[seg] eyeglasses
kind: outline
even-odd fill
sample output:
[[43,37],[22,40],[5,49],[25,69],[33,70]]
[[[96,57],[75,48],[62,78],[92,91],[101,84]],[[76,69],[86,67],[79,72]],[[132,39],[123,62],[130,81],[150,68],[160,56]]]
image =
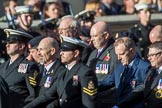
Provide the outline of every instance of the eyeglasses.
[[93,35],[90,36],[92,37],[96,37],[100,35],[101,36],[105,35],[107,32],[104,32],[99,34]]
[[162,53],[162,52],[158,52],[153,54],[148,54],[147,57],[150,57],[157,56],[157,55]]
[[57,29],[58,33],[60,31],[67,31],[75,28],[73,27],[69,27],[67,28],[59,28]]

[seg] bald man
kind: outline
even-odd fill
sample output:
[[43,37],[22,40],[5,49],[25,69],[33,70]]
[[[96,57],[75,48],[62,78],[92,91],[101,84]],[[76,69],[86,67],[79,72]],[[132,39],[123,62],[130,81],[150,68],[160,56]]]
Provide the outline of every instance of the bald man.
[[37,98],[35,98],[31,103],[27,104],[24,108],[45,108],[52,105],[54,108],[58,108],[59,107],[58,98],[57,96],[54,96],[50,99],[46,100],[46,98],[42,97],[44,98],[40,98],[42,99],[38,98],[39,97],[45,94],[44,93],[49,91],[51,87],[51,86],[56,84],[57,76],[58,78],[58,73],[63,72],[64,68],[65,67],[61,64],[60,60],[57,59],[57,55],[59,54],[59,45],[55,39],[51,37],[47,37],[43,39],[42,39],[39,44],[38,47],[38,54],[43,62],[44,66],[44,71],[39,74],[37,78],[37,87],[35,91],[36,94],[35,94]]
[[[101,82],[113,72],[116,66],[117,58],[115,54],[114,47],[113,48],[114,40],[111,34],[110,26],[107,22],[103,21],[98,21],[100,22],[95,23],[92,27],[90,31],[91,39],[91,40],[93,44],[96,49],[90,54],[87,64],[89,66],[95,71],[99,82]],[[99,91],[101,95],[99,95],[99,100],[97,100],[98,104],[98,107],[101,108],[101,107],[104,108],[108,106],[112,107],[111,106],[111,104],[114,104],[114,98],[113,96],[105,97],[107,95],[103,93],[103,92],[107,91],[101,87],[103,86],[99,84]],[[106,103],[101,103],[103,102],[107,102],[107,100],[109,103],[110,104]],[[110,100],[109,102],[108,99],[106,99],[109,98]]]
[[162,41],[162,25],[158,25],[154,27],[151,31],[149,35],[150,42],[153,43],[157,42],[158,41]]

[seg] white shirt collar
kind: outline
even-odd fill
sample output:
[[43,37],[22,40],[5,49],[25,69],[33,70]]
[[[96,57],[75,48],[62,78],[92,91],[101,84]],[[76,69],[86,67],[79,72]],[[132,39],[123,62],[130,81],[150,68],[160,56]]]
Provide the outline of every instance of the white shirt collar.
[[47,66],[45,66],[46,70],[49,71],[52,66],[56,61],[55,59],[53,62],[52,62]]
[[162,66],[160,66],[157,70],[160,75],[160,72],[162,72]]

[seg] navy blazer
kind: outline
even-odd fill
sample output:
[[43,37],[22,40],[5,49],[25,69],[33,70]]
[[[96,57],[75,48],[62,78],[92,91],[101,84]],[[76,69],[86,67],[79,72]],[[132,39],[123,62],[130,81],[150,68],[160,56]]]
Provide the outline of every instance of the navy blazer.
[[[136,102],[139,100],[134,100],[136,96],[137,95],[131,94],[136,91],[141,91],[142,89],[141,85],[143,85],[146,75],[150,67],[150,64],[147,62],[143,60],[137,55],[134,59],[134,61],[127,74],[125,75],[126,79],[125,78],[124,82],[121,81],[122,75],[124,71],[125,67],[120,63],[118,65],[115,71],[111,75],[107,77],[107,79],[101,82],[99,82],[100,85],[109,86],[115,85],[116,90],[117,94],[117,102],[119,107],[125,107],[129,108],[130,106],[128,105],[131,105],[131,108],[133,107],[134,108],[137,104],[137,108],[140,108]],[[143,107],[142,105],[141,107]],[[135,105],[132,105],[133,104]]]

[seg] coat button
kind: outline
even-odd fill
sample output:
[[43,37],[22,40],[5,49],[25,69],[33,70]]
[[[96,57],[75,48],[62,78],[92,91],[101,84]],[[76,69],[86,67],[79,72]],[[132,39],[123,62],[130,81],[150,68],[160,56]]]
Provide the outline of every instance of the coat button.
[[61,102],[62,102],[62,99],[58,100]]
[[65,99],[65,104],[67,101],[67,99]]

